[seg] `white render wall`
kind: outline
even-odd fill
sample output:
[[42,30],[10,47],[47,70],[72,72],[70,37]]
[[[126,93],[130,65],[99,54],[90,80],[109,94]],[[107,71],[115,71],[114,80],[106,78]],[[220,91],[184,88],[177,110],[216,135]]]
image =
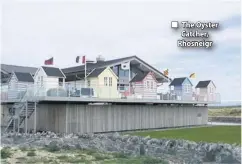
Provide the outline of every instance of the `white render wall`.
[[[186,106],[180,107],[176,106],[146,105],[94,105],[72,104],[38,104],[37,121],[37,129],[42,130],[49,130],[57,132],[65,132],[69,133],[74,132],[100,132],[115,131],[132,130],[143,129],[156,128],[173,127],[195,125],[202,125],[207,124],[208,117],[206,112],[208,112],[207,107],[203,106],[193,107],[195,106]],[[33,120],[31,118],[30,125]]]

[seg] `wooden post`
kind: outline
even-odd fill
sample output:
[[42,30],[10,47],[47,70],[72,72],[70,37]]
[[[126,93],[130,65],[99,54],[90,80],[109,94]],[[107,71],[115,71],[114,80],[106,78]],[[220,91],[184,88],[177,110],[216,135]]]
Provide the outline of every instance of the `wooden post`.
[[36,102],[34,102],[35,107],[34,116],[34,133],[36,133],[36,119],[37,111],[35,110],[37,110],[36,106]]
[[25,110],[26,108],[25,117],[25,132],[27,135],[27,116],[28,110],[27,112],[28,106],[28,102],[26,100],[26,105]]
[[19,129],[20,117],[18,115],[18,123],[17,121],[18,125],[18,132],[19,134]]
[[66,107],[66,121],[65,119],[66,123],[66,133],[68,133],[68,110],[69,104],[67,104]]

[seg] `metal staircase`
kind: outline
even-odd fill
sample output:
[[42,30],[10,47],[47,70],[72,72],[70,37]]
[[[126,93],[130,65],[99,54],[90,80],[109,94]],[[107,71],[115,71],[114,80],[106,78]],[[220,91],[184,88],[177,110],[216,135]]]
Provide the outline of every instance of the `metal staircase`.
[[[8,124],[5,130],[5,132],[10,131],[12,131],[11,130],[15,132],[17,129],[19,133],[19,128],[22,124],[25,121],[29,119],[36,109],[37,101],[35,98],[35,94],[33,95],[29,95],[27,89],[26,91],[23,95],[19,102],[14,103],[14,104],[12,107],[12,108],[15,112],[14,111],[14,115],[9,118]],[[27,130],[27,125],[26,128]]]

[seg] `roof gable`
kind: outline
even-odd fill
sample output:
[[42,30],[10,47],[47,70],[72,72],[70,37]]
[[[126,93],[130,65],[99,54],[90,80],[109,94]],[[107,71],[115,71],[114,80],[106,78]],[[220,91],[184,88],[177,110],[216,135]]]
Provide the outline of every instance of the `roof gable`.
[[130,82],[138,82],[143,81],[143,79],[147,76],[149,72],[144,72],[146,73],[139,73],[134,76],[131,80]]
[[15,72],[13,73],[19,82],[32,82],[30,83],[34,82],[34,80],[31,74],[29,73],[17,72]]
[[30,74],[34,75],[38,68],[33,67],[29,67],[21,66],[13,65],[1,64],[1,70],[7,73],[11,74],[13,72],[17,72],[28,73],[32,73]]
[[60,77],[66,78],[65,77],[65,76],[63,72],[58,68],[54,67],[50,67],[42,66],[43,69],[47,76]]
[[[161,72],[147,63],[136,56],[128,56],[130,57],[126,57],[112,60],[98,62],[96,63],[87,63],[86,68],[87,66],[87,72],[97,68],[101,68],[109,66],[110,67],[115,65],[119,65],[119,64],[133,60],[139,61],[138,62],[152,70],[152,72],[154,72],[160,76],[161,76],[166,79],[170,79]],[[71,67],[62,69],[62,71],[66,74],[64,75],[80,72],[85,70],[85,65],[80,65],[82,66]]]
[[169,86],[181,86],[187,78],[187,80],[188,80],[191,85],[192,85],[191,81],[186,77],[181,77],[183,78],[174,78],[170,84]]
[[91,77],[97,77],[107,68],[100,68],[99,69],[95,69],[88,75],[89,79]]
[[184,81],[186,78],[184,77],[182,78],[174,78],[170,84],[169,86],[181,86]]
[[210,83],[211,83],[211,81],[214,86],[215,87],[216,87],[214,83],[213,84],[212,80],[207,80],[205,81],[199,81],[195,88],[207,88]]

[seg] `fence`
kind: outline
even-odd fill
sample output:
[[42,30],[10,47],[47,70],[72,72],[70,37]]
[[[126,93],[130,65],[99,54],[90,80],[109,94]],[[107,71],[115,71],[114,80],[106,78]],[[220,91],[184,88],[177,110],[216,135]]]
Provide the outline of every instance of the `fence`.
[[[212,94],[211,96],[207,96],[197,95],[194,93],[187,94],[183,96],[176,95],[171,93],[161,94],[157,94],[157,88],[154,86],[147,87],[142,85],[138,86],[132,86],[129,88],[128,86],[126,90],[121,90],[117,87],[117,83],[109,83],[105,85],[97,82],[91,82],[89,81],[86,87],[84,82],[76,84],[72,82],[60,83],[49,82],[44,84],[45,85],[40,86],[35,85],[27,86],[27,91],[18,91],[18,89],[15,89],[14,92],[10,89],[1,91],[1,100],[9,100],[20,99],[25,93],[29,97],[37,96],[60,97],[72,97],[91,98],[95,98],[118,99],[139,99],[156,100],[160,100],[164,101],[168,100],[181,101],[193,101],[216,102],[220,102],[220,95],[217,93]],[[12,98],[9,96],[11,94]],[[12,96],[14,94],[16,96]]]

